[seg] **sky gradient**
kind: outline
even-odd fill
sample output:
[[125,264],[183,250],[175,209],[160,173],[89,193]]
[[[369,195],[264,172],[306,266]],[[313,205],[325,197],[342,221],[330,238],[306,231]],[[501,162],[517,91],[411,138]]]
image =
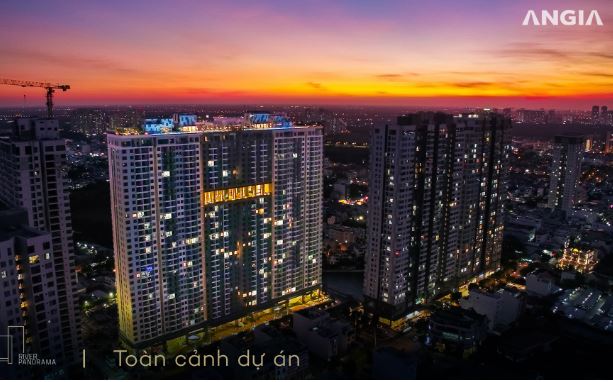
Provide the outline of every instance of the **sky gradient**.
[[[295,103],[430,106],[487,106],[587,108],[593,104],[613,103],[613,0],[528,0],[282,1],[22,1],[4,0],[0,6],[0,78],[69,83],[72,89],[55,97],[58,105],[174,103]],[[528,9],[597,9],[605,26],[525,28],[521,24]],[[0,85],[0,106],[21,106],[26,93],[28,106],[43,105],[43,90]]]

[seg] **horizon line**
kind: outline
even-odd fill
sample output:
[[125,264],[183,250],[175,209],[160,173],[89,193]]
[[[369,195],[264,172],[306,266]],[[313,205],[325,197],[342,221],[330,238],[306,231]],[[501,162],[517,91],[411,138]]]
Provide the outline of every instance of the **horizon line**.
[[[191,107],[200,106],[234,106],[238,107],[242,106],[267,107],[271,106],[284,107],[300,107],[355,108],[380,108],[397,109],[401,108],[418,109],[491,109],[502,110],[507,109],[518,110],[522,109],[529,110],[548,110],[571,111],[591,111],[591,108],[569,107],[560,106],[550,107],[536,106],[538,107],[518,106],[494,106],[485,104],[481,106],[475,106],[465,105],[461,106],[441,105],[407,105],[356,103],[339,103],[275,102],[172,102],[165,103],[163,102],[152,102],[150,103],[94,103],[72,104],[55,104],[54,109],[100,108],[116,107],[131,108],[137,108],[161,106],[166,106],[170,107],[175,106]],[[26,106],[15,104],[0,105],[0,109],[6,109],[13,110],[17,109],[26,110],[46,110],[46,106],[42,104],[39,106]],[[592,106],[607,106],[605,102],[600,102]]]

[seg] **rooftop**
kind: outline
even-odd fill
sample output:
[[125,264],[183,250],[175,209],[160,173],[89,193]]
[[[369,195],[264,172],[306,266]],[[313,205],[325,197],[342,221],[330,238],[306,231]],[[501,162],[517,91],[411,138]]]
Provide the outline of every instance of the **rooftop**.
[[437,323],[450,326],[470,328],[476,323],[484,321],[485,317],[471,310],[466,310],[459,308],[449,308],[451,309],[436,310],[431,316],[431,320]]
[[593,288],[588,288],[580,287],[575,289],[565,291],[554,305],[553,312],[561,314],[570,319],[581,320],[587,324],[606,331],[613,332],[613,297]]
[[312,319],[320,318],[323,317],[327,317],[329,314],[325,311],[321,309],[318,307],[309,307],[311,308],[304,309],[294,312],[294,314],[300,315],[307,318]]
[[142,125],[137,127],[119,128],[109,133],[116,135],[130,135],[134,136],[147,135],[160,135],[222,131],[235,130],[285,129],[294,128],[313,127],[311,126],[294,126],[290,119],[286,116],[281,114],[273,114],[266,112],[249,112],[240,117],[221,117],[207,118],[199,121],[196,115],[175,114],[172,118],[161,117],[144,119]]

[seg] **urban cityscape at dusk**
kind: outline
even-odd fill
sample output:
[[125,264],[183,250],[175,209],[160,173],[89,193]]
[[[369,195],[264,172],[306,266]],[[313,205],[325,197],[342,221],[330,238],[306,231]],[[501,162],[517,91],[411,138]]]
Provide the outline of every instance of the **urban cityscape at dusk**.
[[613,345],[613,90],[613,8],[607,0],[319,1],[8,1],[0,5],[0,294],[0,378],[5,379],[177,379],[328,379],[433,379],[438,380],[611,379],[608,363]]

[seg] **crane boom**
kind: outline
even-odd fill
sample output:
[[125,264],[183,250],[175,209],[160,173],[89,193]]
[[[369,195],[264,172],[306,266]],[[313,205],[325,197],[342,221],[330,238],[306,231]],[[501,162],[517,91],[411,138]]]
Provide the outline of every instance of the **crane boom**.
[[62,84],[54,84],[45,82],[27,81],[16,80],[8,79],[4,79],[0,78],[0,84],[11,85],[15,86],[28,87],[40,87],[46,89],[46,103],[48,115],[49,119],[53,117],[53,96],[56,89],[60,90],[65,91],[70,89],[70,85]]

